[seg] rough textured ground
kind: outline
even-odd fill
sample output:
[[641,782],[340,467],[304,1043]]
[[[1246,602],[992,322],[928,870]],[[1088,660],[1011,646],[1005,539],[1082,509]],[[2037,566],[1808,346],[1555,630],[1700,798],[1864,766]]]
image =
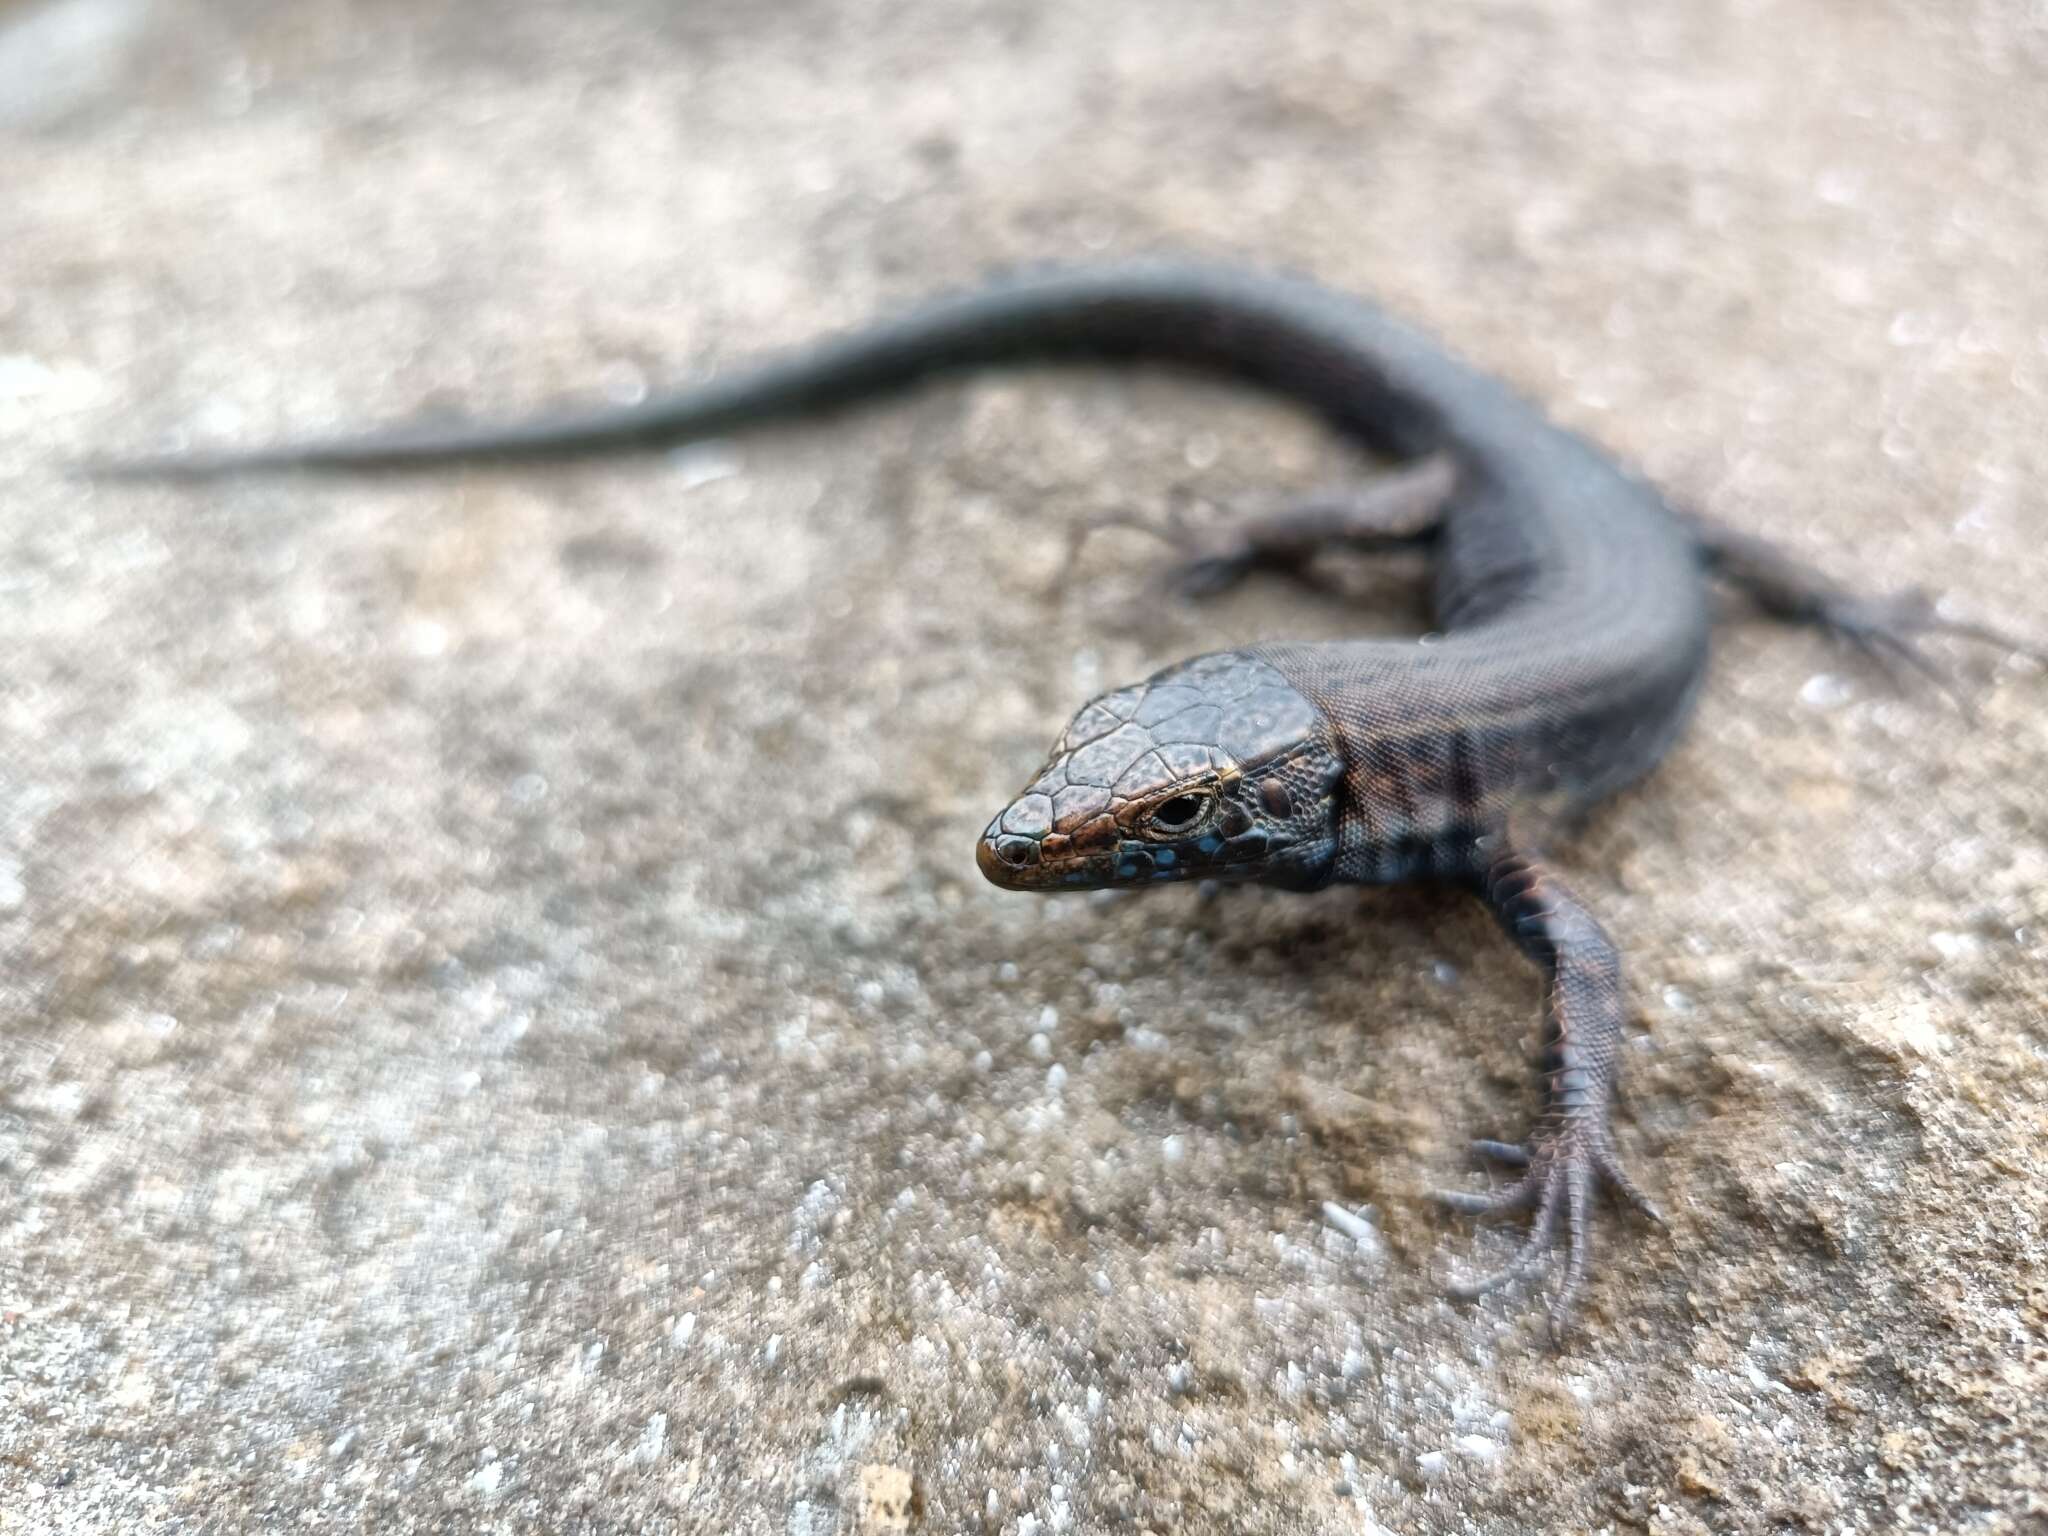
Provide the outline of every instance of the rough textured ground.
[[0,1532],[414,1530],[778,1532],[2018,1532],[2048,1519],[2046,674],[1997,653],[1954,654],[1981,717],[1897,695],[1813,636],[1731,627],[1692,736],[1568,858],[1628,951],[1641,1014],[1621,1134],[1672,1227],[1647,1234],[1610,1212],[1580,1334],[1552,1353],[1533,1293],[1453,1306],[1441,1280],[1514,1240],[1439,1217],[1424,1191],[1479,1179],[1463,1140],[1526,1122],[1536,981],[1468,902],[1426,893],[1030,900],[980,882],[971,839],[1089,692],[1228,639],[1416,622],[1413,571],[1362,575],[1371,615],[1264,586],[1200,613],[1149,602],[1150,545],[1113,536],[1061,587],[1062,530],[1102,510],[1219,509],[1355,467],[1314,427],[1272,403],[1162,375],[1018,373],[720,447],[568,468],[177,489],[80,484],[66,456],[637,390],[1022,261],[1165,248],[1280,262],[1389,299],[1700,505],[1878,587],[1924,581],[1966,613],[2041,632],[2048,449],[2048,16],[2035,0],[1345,5],[528,3],[13,1],[0,20]]

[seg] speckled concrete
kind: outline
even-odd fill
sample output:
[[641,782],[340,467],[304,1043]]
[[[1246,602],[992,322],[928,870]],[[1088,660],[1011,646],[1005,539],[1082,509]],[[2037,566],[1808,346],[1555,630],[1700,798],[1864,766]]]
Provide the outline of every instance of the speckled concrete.
[[1362,572],[1370,613],[1264,585],[1203,612],[1151,603],[1153,546],[1115,535],[1062,587],[1064,530],[1100,511],[1216,510],[1356,470],[1317,428],[1276,404],[1167,376],[1027,371],[718,447],[579,466],[189,489],[91,486],[61,473],[70,455],[631,392],[1023,261],[1165,248],[1283,263],[1387,298],[1698,504],[1874,586],[1926,582],[1967,614],[2041,632],[2048,445],[2048,16],[2022,0],[1420,6],[782,3],[11,2],[0,33],[0,1531],[1163,1532],[2021,1532],[2048,1519],[2047,1180],[2048,674],[1996,653],[1949,651],[1981,715],[1897,695],[1817,637],[1734,625],[1686,745],[1567,857],[1628,951],[1640,1015],[1621,1136],[1671,1229],[1607,1217],[1581,1333],[1553,1354],[1534,1292],[1459,1307],[1440,1282],[1514,1241],[1437,1215],[1424,1191],[1483,1179],[1460,1148],[1526,1122],[1536,981],[1464,900],[1425,892],[1030,899],[980,882],[972,839],[1087,693],[1229,639],[1415,622],[1413,569]]

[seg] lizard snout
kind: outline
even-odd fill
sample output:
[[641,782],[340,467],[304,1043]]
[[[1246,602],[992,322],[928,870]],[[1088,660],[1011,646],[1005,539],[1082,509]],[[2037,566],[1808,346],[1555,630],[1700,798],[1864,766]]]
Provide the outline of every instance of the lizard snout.
[[990,826],[978,841],[976,853],[977,863],[984,876],[992,883],[1005,888],[1017,888],[1027,883],[1029,875],[1039,866],[1041,851],[1037,838],[1004,832],[999,821]]

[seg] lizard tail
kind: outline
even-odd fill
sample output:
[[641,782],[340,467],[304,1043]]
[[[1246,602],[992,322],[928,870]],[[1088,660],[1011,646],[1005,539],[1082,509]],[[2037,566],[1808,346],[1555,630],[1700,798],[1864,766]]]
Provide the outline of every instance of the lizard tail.
[[1479,378],[1376,308],[1294,279],[1160,262],[1018,277],[688,388],[627,405],[565,410],[511,422],[408,424],[362,435],[292,442],[242,451],[179,453],[90,462],[83,470],[97,478],[197,480],[257,470],[372,470],[468,460],[564,458],[631,446],[692,441],[768,420],[825,411],[955,369],[1027,360],[1145,360],[1184,364],[1270,388],[1317,409],[1372,446],[1407,458],[1439,446],[1445,434],[1439,405]]

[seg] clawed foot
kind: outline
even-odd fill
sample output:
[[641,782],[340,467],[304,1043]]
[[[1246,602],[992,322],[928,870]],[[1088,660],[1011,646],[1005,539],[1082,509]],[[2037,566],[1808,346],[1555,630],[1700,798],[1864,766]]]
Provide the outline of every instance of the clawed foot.
[[1159,522],[1126,513],[1106,513],[1077,525],[1070,536],[1068,555],[1059,581],[1063,587],[1072,580],[1085,545],[1096,533],[1113,528],[1137,531],[1164,542],[1178,554],[1163,570],[1161,587],[1185,599],[1205,599],[1229,590],[1254,570],[1282,565],[1297,569],[1293,562],[1280,561],[1241,532],[1198,529],[1175,507]]
[[1970,702],[1942,667],[1926,654],[1919,641],[1922,636],[1941,634],[1977,641],[2048,663],[2048,654],[1990,627],[1942,618],[1926,593],[1914,588],[1887,597],[1871,598],[1832,592],[1816,601],[1814,620],[1876,662],[1902,689],[1905,681],[1900,668],[1909,668],[1942,689],[1966,715],[1974,713]]
[[1491,1141],[1477,1141],[1474,1148],[1484,1156],[1527,1171],[1508,1188],[1486,1196],[1442,1190],[1435,1197],[1454,1210],[1480,1216],[1534,1209],[1529,1235],[1509,1264],[1477,1279],[1454,1281],[1447,1289],[1462,1300],[1478,1297],[1533,1274],[1545,1262],[1560,1216],[1566,1226],[1567,1258],[1563,1285],[1550,1310],[1553,1334],[1562,1333],[1590,1266],[1590,1209],[1594,1188],[1604,1183],[1654,1222],[1663,1223],[1661,1214],[1621,1165],[1610,1132],[1603,1123],[1589,1119],[1541,1127],[1528,1147]]
[[1277,570],[1321,586],[1312,567],[1319,554],[1333,550],[1373,551],[1415,547],[1431,538],[1458,481],[1454,462],[1441,453],[1408,462],[1362,486],[1328,490],[1232,518],[1225,527],[1199,528],[1176,506],[1158,523],[1121,513],[1102,515],[1075,528],[1061,584],[1073,576],[1083,544],[1096,532],[1109,527],[1131,528],[1170,543],[1183,557],[1170,568],[1168,585],[1186,598],[1204,598],[1228,590],[1253,570]]
[[1925,592],[1913,589],[1885,596],[1864,596],[1845,588],[1818,569],[1766,540],[1695,515],[1684,519],[1705,562],[1716,574],[1747,595],[1762,611],[1787,622],[1819,626],[1852,645],[1903,686],[1907,669],[1941,687],[1967,716],[1973,713],[1969,701],[1919,643],[1924,636],[1947,635],[1991,645],[2048,664],[2048,651],[1987,626],[1943,618]]

